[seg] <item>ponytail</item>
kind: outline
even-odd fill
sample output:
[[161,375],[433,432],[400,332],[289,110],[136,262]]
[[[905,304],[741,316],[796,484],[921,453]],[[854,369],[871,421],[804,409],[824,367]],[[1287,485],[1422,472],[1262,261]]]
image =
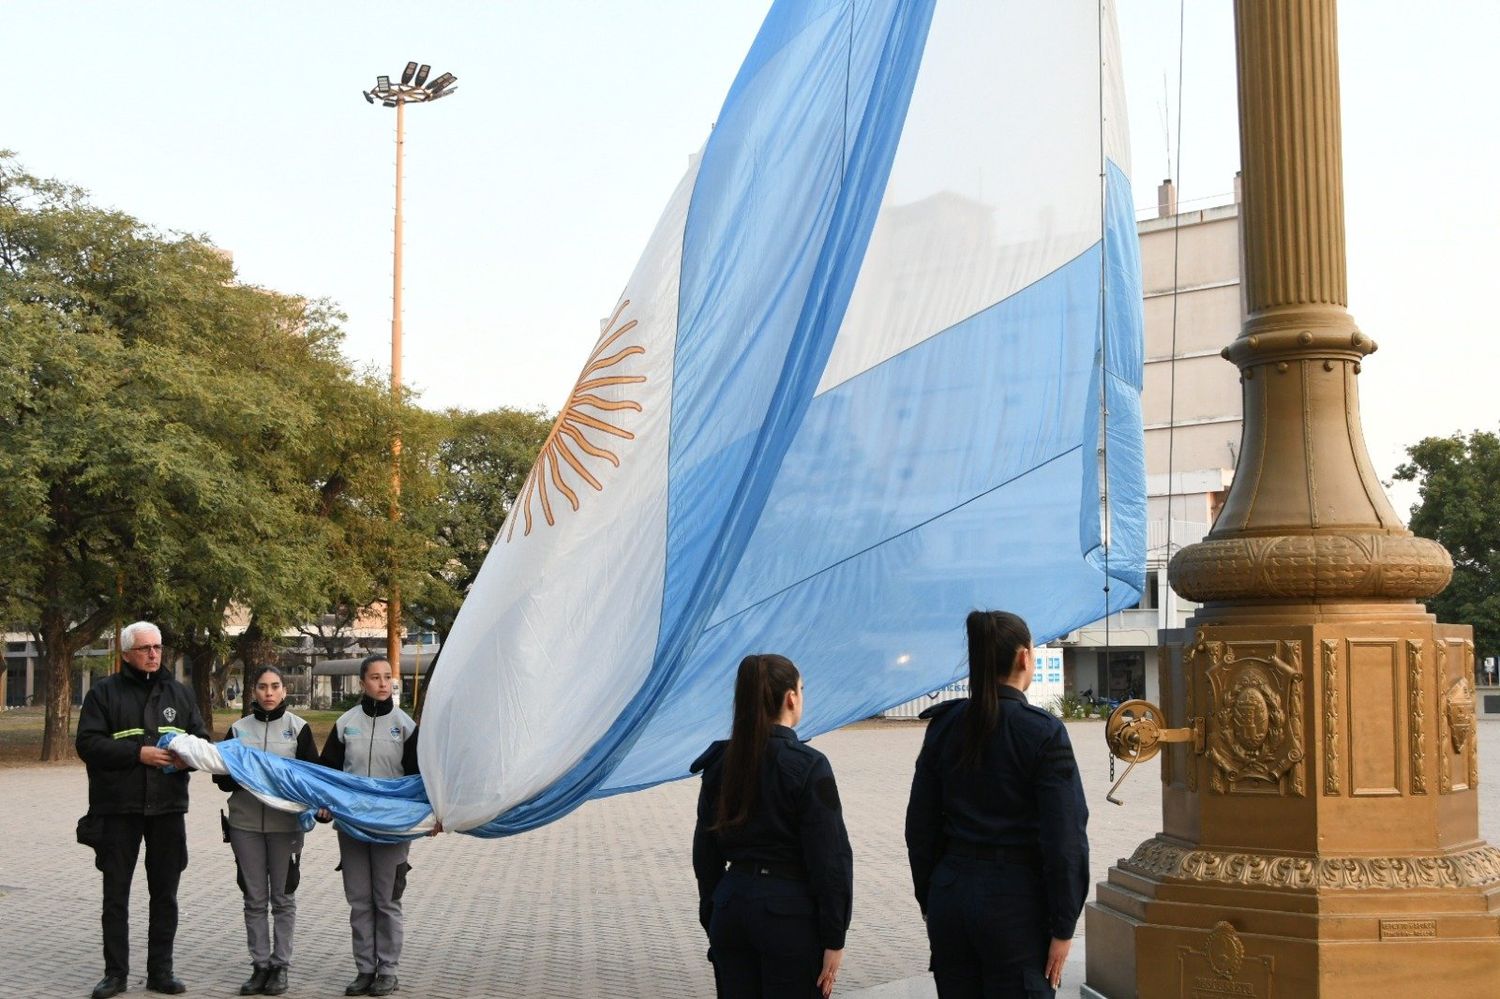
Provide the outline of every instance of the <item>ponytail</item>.
[[735,686],[733,728],[726,755],[714,830],[724,831],[743,825],[749,818],[757,803],[760,780],[761,759],[772,728],[778,718],[787,692],[796,689],[799,677],[796,667],[788,658],[774,654],[747,655],[740,663]]
[[1017,652],[1031,646],[1030,631],[1023,619],[1009,612],[975,610],[966,619],[968,649],[970,700],[963,721],[960,765],[965,768],[977,768],[981,763],[986,742],[999,723],[999,689],[1012,676]]

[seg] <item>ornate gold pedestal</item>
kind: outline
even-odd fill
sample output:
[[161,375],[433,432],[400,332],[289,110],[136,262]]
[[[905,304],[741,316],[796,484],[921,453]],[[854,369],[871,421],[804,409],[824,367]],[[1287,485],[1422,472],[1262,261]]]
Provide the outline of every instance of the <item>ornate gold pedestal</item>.
[[1473,638],[1469,628],[1438,624],[1419,603],[1447,585],[1452,563],[1439,544],[1410,535],[1395,516],[1370,465],[1360,428],[1357,377],[1376,345],[1358,331],[1346,310],[1334,0],[1239,0],[1236,4],[1248,320],[1225,356],[1241,369],[1245,415],[1242,459],[1223,510],[1208,538],[1173,557],[1168,578],[1179,595],[1204,605],[1189,624],[1192,644],[1162,661],[1162,706],[1110,719],[1117,750],[1138,761],[1163,748],[1163,831],[1113,867],[1086,912],[1087,988],[1111,998],[1500,997],[1500,852],[1478,840]]
[[1422,612],[1370,621],[1369,608],[1329,606],[1298,621],[1290,608],[1265,607],[1273,622],[1250,615],[1199,616],[1195,642],[1165,667],[1162,687],[1168,724],[1205,718],[1205,752],[1180,744],[1164,749],[1164,830],[1111,870],[1085,914],[1089,986],[1112,998],[1143,997],[1473,996],[1500,996],[1500,852],[1478,840],[1476,794],[1478,770],[1469,628],[1439,625]]

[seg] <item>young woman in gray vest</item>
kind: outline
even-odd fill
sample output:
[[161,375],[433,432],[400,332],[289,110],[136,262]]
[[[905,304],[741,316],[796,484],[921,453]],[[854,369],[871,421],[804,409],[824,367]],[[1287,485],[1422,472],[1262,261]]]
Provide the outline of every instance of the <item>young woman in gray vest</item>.
[[[239,885],[244,897],[244,917],[253,973],[240,989],[240,995],[281,995],[288,990],[288,969],[291,961],[296,907],[295,895],[303,836],[295,814],[268,807],[227,775],[215,775],[214,782],[229,794],[227,832],[236,859]],[[233,723],[226,736],[281,757],[317,761],[318,756],[311,729],[303,719],[286,710],[283,676],[273,665],[253,668],[246,677],[246,692],[252,699],[252,713]]]
[[[339,831],[338,838],[345,895],[351,909],[350,919],[357,976],[345,989],[346,996],[387,996],[398,989],[397,973],[403,938],[401,898],[405,887],[409,843],[369,844]],[[362,776],[393,778],[417,773],[417,723],[393,701],[393,674],[390,662],[381,654],[365,657],[360,668],[362,701],[339,717],[322,750],[321,761],[327,767]],[[325,821],[331,817],[325,809],[318,816]]]

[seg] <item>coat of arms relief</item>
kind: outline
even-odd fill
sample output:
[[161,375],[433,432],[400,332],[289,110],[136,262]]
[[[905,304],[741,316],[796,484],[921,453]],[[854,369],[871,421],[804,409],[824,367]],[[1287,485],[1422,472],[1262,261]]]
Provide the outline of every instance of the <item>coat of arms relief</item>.
[[1290,641],[1231,643],[1199,640],[1191,649],[1192,658],[1209,662],[1204,674],[1209,682],[1210,710],[1206,752],[1211,766],[1210,787],[1217,793],[1304,795],[1303,683],[1301,643]]

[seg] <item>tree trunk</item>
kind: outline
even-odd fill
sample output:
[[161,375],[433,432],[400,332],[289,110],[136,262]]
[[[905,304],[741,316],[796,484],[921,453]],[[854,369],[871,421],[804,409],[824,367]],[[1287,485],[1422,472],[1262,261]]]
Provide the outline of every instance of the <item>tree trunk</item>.
[[[277,646],[262,630],[258,617],[253,616],[245,631],[235,639],[236,656],[242,665],[242,716],[251,713],[253,700],[250,677],[252,667],[264,664],[274,664],[278,656]],[[227,679],[228,665],[226,661],[222,679]],[[287,694],[289,698],[291,693],[289,687]]]
[[211,641],[200,641],[195,637],[184,640],[183,652],[188,664],[191,675],[191,683],[197,705],[206,727],[213,730],[214,690],[214,676],[218,650]]
[[59,602],[49,602],[43,610],[38,629],[32,634],[40,646],[46,683],[44,732],[40,759],[45,762],[71,759],[75,753],[70,731],[74,654],[97,639],[108,617],[106,610],[99,610],[71,629]]
[[429,686],[435,676],[441,654],[441,647],[426,664],[420,679],[417,683],[420,696],[415,698],[412,706],[414,719],[420,722],[421,712],[427,697]]
[[41,756],[42,761],[58,761],[72,758],[75,752],[70,734],[71,720],[71,674],[72,654],[65,644],[49,642],[43,655],[47,680],[45,720]]

